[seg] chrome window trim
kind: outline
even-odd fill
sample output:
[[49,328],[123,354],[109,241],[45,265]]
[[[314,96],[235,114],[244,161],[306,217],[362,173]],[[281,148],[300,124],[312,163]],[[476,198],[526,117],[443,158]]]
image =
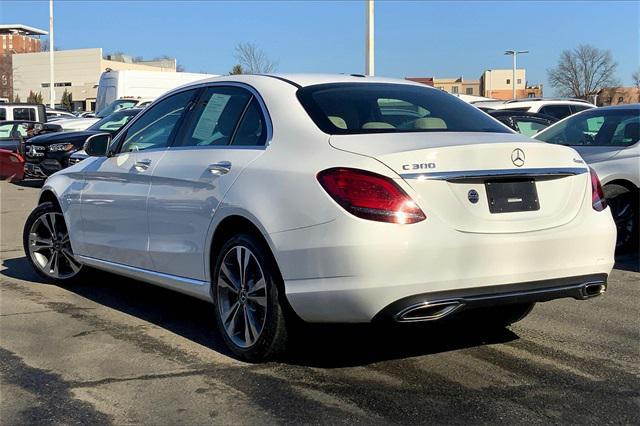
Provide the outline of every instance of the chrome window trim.
[[433,180],[458,181],[491,178],[526,177],[563,177],[583,174],[588,172],[588,168],[582,167],[566,167],[564,168],[539,168],[517,169],[476,170],[420,173],[411,173],[399,174],[404,179]]

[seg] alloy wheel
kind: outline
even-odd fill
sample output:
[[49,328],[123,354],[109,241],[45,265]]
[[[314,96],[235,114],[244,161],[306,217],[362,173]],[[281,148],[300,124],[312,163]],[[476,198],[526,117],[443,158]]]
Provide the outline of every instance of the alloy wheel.
[[617,247],[623,246],[632,238],[635,231],[635,217],[632,197],[623,194],[608,200],[608,202],[612,211],[612,215],[617,229]]
[[267,311],[267,284],[259,261],[250,249],[241,245],[230,248],[224,256],[218,271],[217,282],[218,310],[225,332],[234,344],[242,348],[248,348],[254,345],[260,336],[265,326]]
[[75,260],[71,247],[67,228],[62,214],[58,212],[47,212],[38,217],[31,226],[28,239],[29,256],[35,265],[47,276],[56,279],[67,279],[76,275],[81,270],[82,265]]

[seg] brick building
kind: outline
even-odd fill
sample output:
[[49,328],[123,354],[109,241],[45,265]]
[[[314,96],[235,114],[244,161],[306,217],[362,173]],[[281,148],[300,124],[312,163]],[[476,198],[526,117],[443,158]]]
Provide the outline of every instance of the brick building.
[[[0,98],[4,98],[10,101],[14,101],[13,82],[13,72],[12,55],[18,53],[26,53],[39,52],[41,48],[40,36],[49,34],[46,31],[20,24],[2,24],[0,27]],[[20,99],[24,101],[27,99]]]
[[597,106],[605,106],[622,104],[639,103],[640,101],[640,88],[631,86],[632,87],[612,87],[601,89],[597,96]]

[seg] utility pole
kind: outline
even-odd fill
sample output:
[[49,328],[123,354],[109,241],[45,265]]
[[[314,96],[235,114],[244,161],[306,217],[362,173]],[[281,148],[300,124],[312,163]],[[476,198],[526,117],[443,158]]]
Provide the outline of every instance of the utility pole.
[[512,99],[516,99],[516,73],[517,59],[516,59],[518,54],[525,54],[530,52],[528,51],[507,50],[503,53],[506,55],[511,55],[513,59],[512,80]]
[[366,43],[365,62],[365,74],[371,76],[375,74],[374,64],[375,60],[374,55],[374,0],[364,0],[367,2],[366,13],[366,32],[365,39]]
[[50,106],[53,110],[55,107],[54,67],[54,46],[53,5],[53,0],[49,0],[49,41],[50,83]]

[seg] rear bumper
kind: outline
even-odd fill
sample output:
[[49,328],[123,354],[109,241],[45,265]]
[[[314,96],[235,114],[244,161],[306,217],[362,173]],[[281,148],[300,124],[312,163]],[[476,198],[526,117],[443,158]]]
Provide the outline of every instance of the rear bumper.
[[[370,322],[391,305],[412,297],[424,302],[440,301],[444,295],[466,298],[480,296],[496,291],[509,293],[512,285],[535,291],[540,284],[556,289],[535,302],[568,296],[579,298],[580,286],[586,283],[581,277],[597,276],[604,283],[613,266],[616,231],[609,210],[597,212],[589,208],[580,213],[572,222],[563,226],[539,231],[508,234],[478,234],[455,231],[432,217],[421,223],[410,225],[383,224],[345,216],[328,223],[312,227],[271,234],[274,252],[284,280],[287,299],[294,310],[303,320],[311,322]],[[565,291],[556,283],[569,282],[574,288]],[[501,302],[495,298],[486,300],[488,304]],[[519,303],[512,296],[508,303]]]
[[449,291],[416,295],[404,298],[388,305],[374,317],[374,321],[387,322],[411,322],[439,320],[449,316],[469,309],[514,304],[525,304],[543,302],[563,298],[572,298],[578,300],[584,300],[599,296],[605,292],[607,287],[607,275],[603,274],[591,275],[506,285],[485,287],[476,289],[453,290]]

